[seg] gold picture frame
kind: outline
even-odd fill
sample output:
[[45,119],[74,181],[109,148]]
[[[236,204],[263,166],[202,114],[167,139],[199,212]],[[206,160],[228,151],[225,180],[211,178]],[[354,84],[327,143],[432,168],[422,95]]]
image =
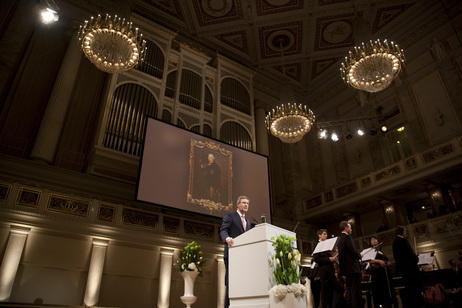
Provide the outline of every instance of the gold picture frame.
[[232,191],[233,163],[233,152],[221,147],[218,143],[191,139],[190,148],[189,164],[190,168],[188,189],[187,196],[187,202],[208,209],[211,213],[214,211],[229,211],[233,210]]

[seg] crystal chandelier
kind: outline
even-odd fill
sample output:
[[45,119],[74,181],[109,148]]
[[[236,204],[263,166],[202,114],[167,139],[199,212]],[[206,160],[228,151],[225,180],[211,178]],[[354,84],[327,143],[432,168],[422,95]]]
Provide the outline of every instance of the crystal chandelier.
[[80,27],[78,36],[82,49],[86,56],[96,67],[105,72],[110,73],[126,71],[132,68],[139,63],[142,63],[146,51],[145,40],[142,39],[142,34],[138,33],[138,28],[132,28],[132,23],[120,18],[115,15],[113,19],[109,14],[103,19],[100,14],[95,20],[92,16],[90,21],[85,21],[84,25]]
[[404,54],[397,44],[390,42],[377,40],[368,44],[362,43],[362,47],[355,47],[354,52],[350,51],[348,57],[345,57],[345,61],[340,69],[342,78],[345,83],[357,89],[372,93],[381,91],[389,86],[399,73],[404,63]]
[[270,112],[269,113],[266,118],[266,125],[273,135],[279,138],[282,142],[289,143],[294,143],[300,141],[305,134],[309,132],[315,121],[315,117],[312,111],[303,105],[294,103],[287,103],[277,107]]

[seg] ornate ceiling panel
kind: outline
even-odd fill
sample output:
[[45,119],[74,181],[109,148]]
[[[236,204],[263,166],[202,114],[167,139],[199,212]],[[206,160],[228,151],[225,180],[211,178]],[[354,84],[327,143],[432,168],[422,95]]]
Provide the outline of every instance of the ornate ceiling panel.
[[257,74],[274,75],[275,80],[280,80],[282,72],[302,88],[307,88],[328,72],[337,73],[341,61],[353,47],[362,42],[355,42],[354,33],[358,32],[358,20],[363,21],[373,35],[368,39],[387,38],[399,43],[400,35],[394,35],[393,31],[402,30],[407,26],[411,12],[422,3],[416,0],[286,0],[194,0],[187,1],[171,0],[134,0],[133,8],[135,12],[181,34],[183,38],[203,45],[256,70]]

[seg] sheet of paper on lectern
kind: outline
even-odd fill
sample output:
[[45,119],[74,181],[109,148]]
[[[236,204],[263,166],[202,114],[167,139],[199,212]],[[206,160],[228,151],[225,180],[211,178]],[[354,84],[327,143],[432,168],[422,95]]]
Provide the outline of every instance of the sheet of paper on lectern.
[[314,254],[326,251],[333,251],[336,245],[338,238],[339,237],[334,237],[318,243],[315,249],[312,254],[314,255]]

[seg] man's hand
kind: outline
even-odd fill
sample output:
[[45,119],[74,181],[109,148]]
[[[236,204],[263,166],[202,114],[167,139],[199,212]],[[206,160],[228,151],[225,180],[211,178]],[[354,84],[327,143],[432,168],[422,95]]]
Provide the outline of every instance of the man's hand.
[[226,239],[226,242],[230,248],[233,244],[233,238],[230,237]]

